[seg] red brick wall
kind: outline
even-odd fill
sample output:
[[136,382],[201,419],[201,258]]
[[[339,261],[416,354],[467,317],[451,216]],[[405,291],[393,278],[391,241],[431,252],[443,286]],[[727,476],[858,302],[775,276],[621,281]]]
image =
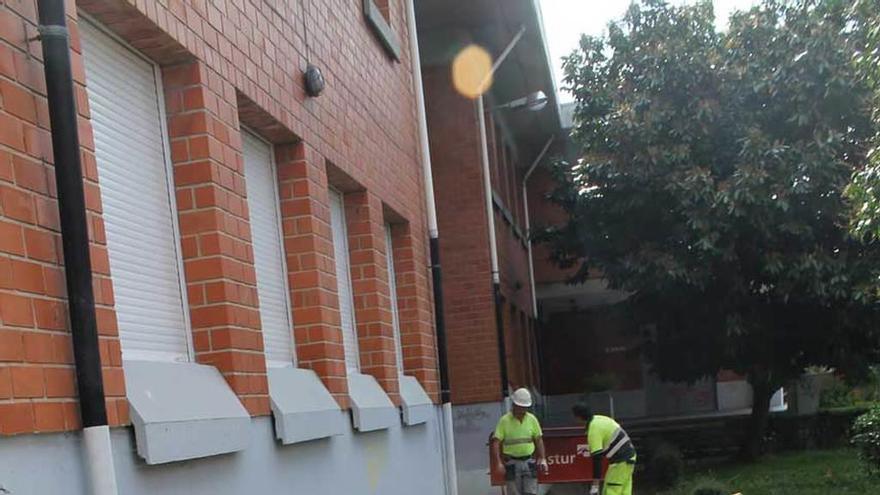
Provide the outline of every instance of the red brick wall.
[[479,158],[479,147],[474,103],[451,90],[448,69],[444,67],[423,69],[429,133],[440,237],[440,254],[443,271],[443,291],[448,339],[449,373],[452,398],[455,403],[485,402],[500,399],[499,368],[484,196]]
[[[449,340],[450,384],[454,403],[474,403],[500,400],[501,391],[496,328],[478,125],[474,102],[458,94],[451,86],[449,67],[437,66],[423,69],[429,130],[438,213],[446,322]],[[496,207],[495,222],[503,305],[505,341],[509,383],[514,386],[532,386],[536,380],[529,368],[535,350],[521,321],[522,311],[531,315],[531,298],[526,247],[511,225]],[[521,177],[515,169],[511,154],[506,150],[501,133],[490,117],[487,124],[491,176],[494,189],[513,217],[514,223],[523,233],[522,216]]]
[[[34,432],[48,432],[79,428],[80,422],[76,400],[75,374],[68,321],[59,220],[41,50],[39,43],[26,41],[37,35],[35,2],[15,1],[0,4],[0,96],[3,102],[0,112],[0,435]],[[94,151],[84,86],[85,81],[76,28],[73,24],[71,44],[77,98],[79,102],[80,133],[99,334],[109,421],[115,426],[129,421],[113,297]]]
[[[197,360],[217,366],[253,415],[269,414],[241,152],[239,118],[276,145],[299,365],[315,370],[344,407],[347,400],[326,201],[328,162],[348,175],[381,204],[397,212],[407,229],[399,256],[410,268],[402,272],[401,295],[406,371],[418,377],[435,398],[437,387],[424,205],[409,51],[403,2],[391,1],[388,14],[402,44],[402,63],[392,61],[363,19],[361,0],[330,0],[301,9],[300,2],[181,1],[83,0],[68,5],[86,188],[102,357],[111,425],[129,423],[97,174],[76,15],[81,8],[162,67],[189,300]],[[0,4],[0,335],[0,435],[73,429],[79,424],[67,317],[47,108],[39,41],[26,41],[36,35],[36,1],[18,0]],[[319,98],[306,98],[301,73],[309,61],[321,66],[328,88]]]
[[439,393],[439,374],[433,329],[433,296],[428,274],[417,261],[415,247],[418,243],[413,234],[413,227],[408,223],[393,223],[392,228],[392,254],[394,258],[398,300],[398,309],[401,331],[404,370],[406,374],[417,377],[425,389],[433,397]]
[[[535,170],[529,180],[528,195],[529,208],[531,213],[531,224],[533,229],[560,224],[565,220],[565,212],[545,198],[545,194],[552,191],[555,186],[555,182],[547,169],[543,167]],[[564,270],[560,269],[556,264],[550,261],[550,251],[546,245],[535,243],[533,247],[533,256],[536,284],[540,284],[560,282],[565,280],[576,271],[577,266]]]
[[268,415],[270,408],[258,304],[255,273],[241,151],[242,145],[237,113],[232,111],[235,103],[226,100],[225,95],[234,94],[234,88],[200,61],[166,67],[162,72],[168,119],[168,130],[173,163],[182,250],[196,361],[217,367],[253,415]]

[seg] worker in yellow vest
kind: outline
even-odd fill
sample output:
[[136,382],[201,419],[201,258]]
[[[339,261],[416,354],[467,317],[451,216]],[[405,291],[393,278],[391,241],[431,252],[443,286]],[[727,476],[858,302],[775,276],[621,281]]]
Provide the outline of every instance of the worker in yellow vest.
[[[573,406],[572,411],[576,418],[584,422],[589,450],[591,454],[593,465],[593,481],[590,491],[590,495],[597,495],[600,491],[600,480],[604,486],[601,495],[633,495],[633,476],[637,455],[634,447],[629,437],[623,428],[612,418],[600,415],[594,415],[590,407],[583,403],[578,403]],[[608,459],[609,465],[603,481],[601,472],[604,457]]]
[[491,454],[495,464],[493,468],[498,472],[504,472],[507,491],[507,495],[538,495],[538,468],[546,473],[548,469],[542,437],[543,433],[538,420],[528,409],[533,405],[531,394],[526,388],[520,388],[514,392],[512,399],[512,410],[499,419],[491,441]]

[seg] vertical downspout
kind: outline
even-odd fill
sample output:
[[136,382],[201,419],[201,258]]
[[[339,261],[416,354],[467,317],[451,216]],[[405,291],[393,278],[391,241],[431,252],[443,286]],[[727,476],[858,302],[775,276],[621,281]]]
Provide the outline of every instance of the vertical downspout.
[[82,171],[76,106],[71,65],[69,38],[64,0],[38,0],[40,38],[42,42],[55,171],[63,248],[71,330],[82,424],[86,466],[92,495],[118,495],[108,425],[97,329]]
[[414,90],[416,97],[421,154],[429,236],[429,243],[434,302],[435,328],[437,339],[437,348],[440,383],[441,408],[443,421],[442,427],[444,446],[447,495],[458,495],[457,468],[455,457],[454,436],[448,365],[447,344],[443,298],[438,228],[427,123],[414,0],[408,0],[407,15]]
[[499,368],[502,403],[503,408],[507,408],[507,399],[509,395],[509,381],[506,354],[506,346],[503,321],[503,298],[500,285],[500,276],[497,247],[494,207],[489,160],[484,95],[494,74],[527,32],[525,26],[521,26],[516,34],[497,58],[479,86],[479,95],[476,100],[476,110],[479,127],[480,146],[485,202],[485,212],[487,216],[493,295],[499,362]]
[[525,224],[527,244],[527,252],[530,286],[532,302],[533,318],[537,320],[538,315],[533,257],[532,238],[530,215],[528,201],[528,195],[527,184],[530,177],[534,171],[539,165],[549,149],[556,136],[551,136],[546,143],[529,168],[523,178],[522,185],[522,193],[524,202]]
[[535,344],[538,355],[538,377],[541,394],[546,393],[544,375],[544,367],[543,345],[541,333],[542,327],[538,318],[538,312],[536,292],[536,285],[534,271],[532,237],[529,206],[528,199],[528,180],[535,170],[540,164],[555,139],[555,136],[551,136],[546,143],[529,168],[523,178],[522,183],[522,191],[524,206],[526,237],[530,287],[531,292],[534,327]]
[[508,381],[509,383],[506,355],[506,346],[503,321],[503,299],[500,286],[500,274],[497,247],[494,207],[489,161],[484,98],[482,94],[477,98],[476,109],[479,128],[480,146],[485,202],[485,207],[487,218],[487,227],[489,239],[491,271],[495,320],[496,325],[500,380],[502,402],[506,402],[509,392]]

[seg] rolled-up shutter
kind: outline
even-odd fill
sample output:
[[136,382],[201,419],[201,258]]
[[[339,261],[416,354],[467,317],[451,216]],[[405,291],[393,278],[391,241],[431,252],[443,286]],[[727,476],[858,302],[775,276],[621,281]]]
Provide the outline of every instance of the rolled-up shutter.
[[267,363],[271,366],[291,366],[294,360],[289,298],[286,280],[287,272],[283,258],[277,183],[271,145],[250,133],[242,131],[244,166],[251,226],[255,268],[262,330]]
[[401,331],[399,315],[397,288],[396,285],[396,274],[394,264],[392,237],[392,228],[390,224],[386,224],[386,250],[389,292],[392,315],[393,332],[395,344],[396,361],[398,373],[404,374]]
[[330,199],[331,222],[336,272],[341,325],[342,326],[346,368],[351,373],[358,373],[360,369],[358,343],[354,313],[353,295],[350,274],[350,262],[344,210],[343,196],[339,192],[330,190]]
[[181,267],[169,176],[164,129],[155,66],[88,22],[82,21],[80,27],[87,79],[87,85],[111,271],[122,351],[124,359],[171,360],[189,360],[189,331],[181,282]]

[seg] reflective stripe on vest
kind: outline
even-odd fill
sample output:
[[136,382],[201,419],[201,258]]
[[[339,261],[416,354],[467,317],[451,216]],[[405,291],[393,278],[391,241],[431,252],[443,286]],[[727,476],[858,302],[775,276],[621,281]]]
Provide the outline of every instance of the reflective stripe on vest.
[[632,446],[631,441],[627,433],[622,428],[618,428],[615,432],[609,445],[606,451],[606,457],[610,460],[616,460],[614,456],[624,448],[623,452],[634,450]]
[[533,443],[533,438],[515,438],[513,439],[506,439],[502,442],[504,446],[509,446],[525,444],[529,444]]

